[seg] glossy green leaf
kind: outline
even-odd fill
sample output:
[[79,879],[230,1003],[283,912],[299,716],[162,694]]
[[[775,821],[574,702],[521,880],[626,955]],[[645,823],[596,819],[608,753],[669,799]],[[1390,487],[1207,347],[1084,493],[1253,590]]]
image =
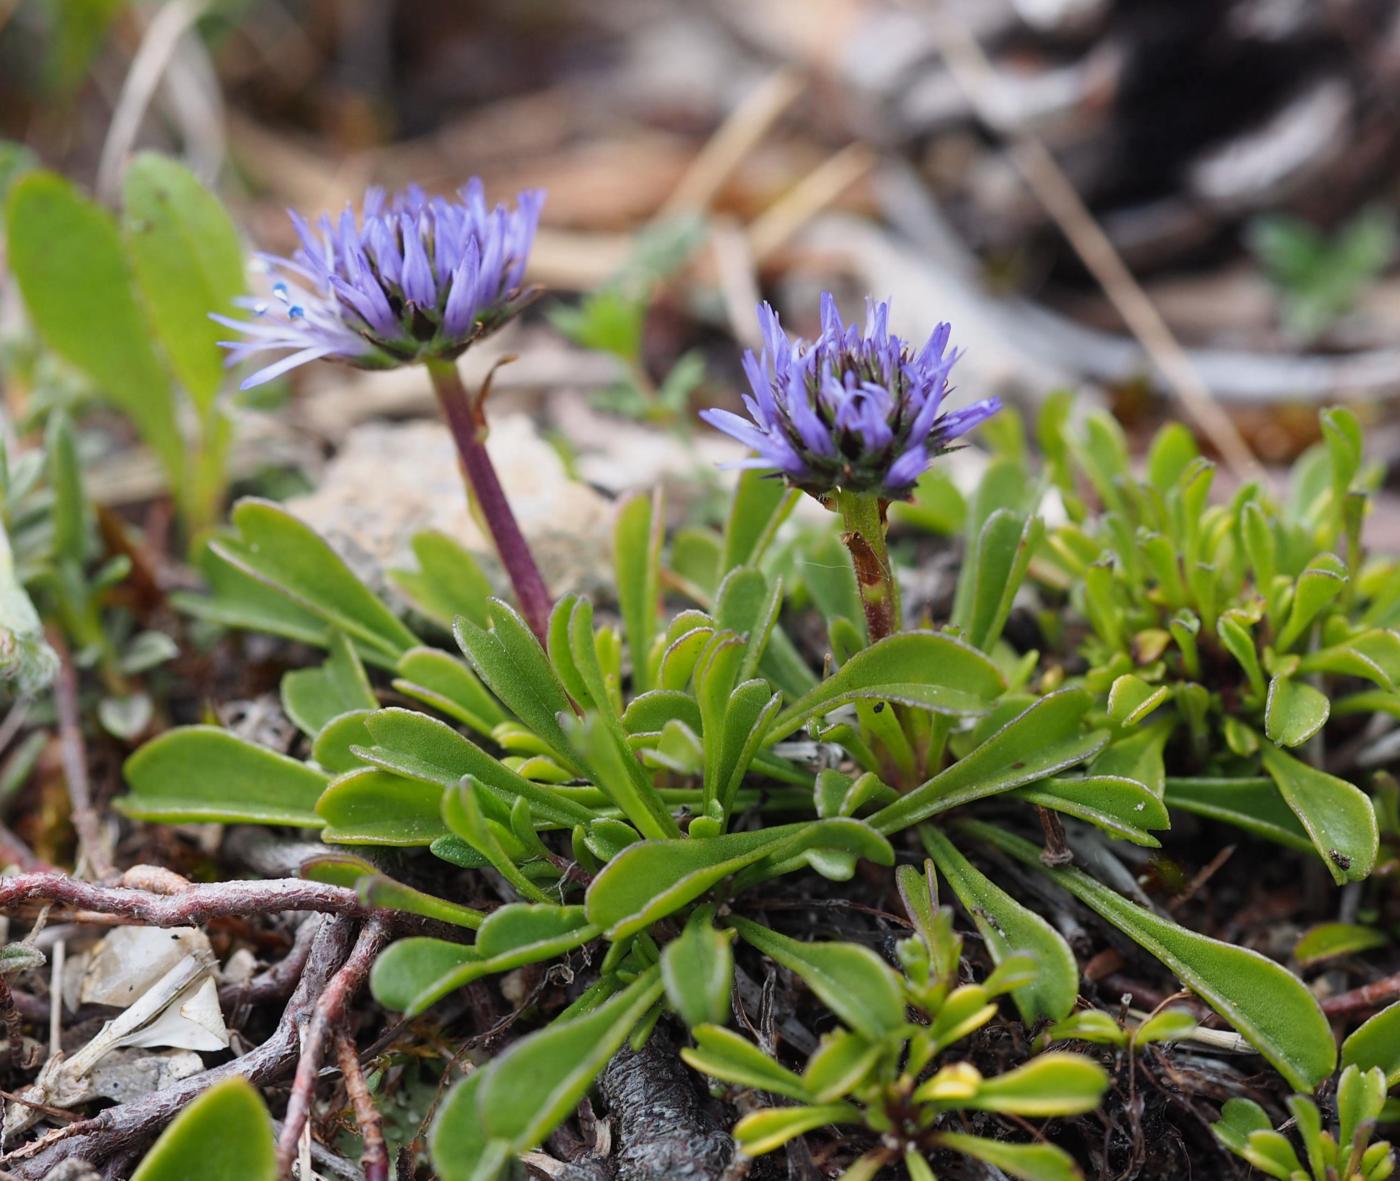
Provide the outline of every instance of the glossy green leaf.
[[744,651],[735,680],[742,682],[753,678],[763,663],[783,602],[783,581],[776,577],[771,584],[764,574],[753,567],[741,567],[730,572],[723,581],[716,599],[715,616],[720,628],[738,633],[744,640]]
[[274,1181],[279,1177],[276,1148],[271,1117],[253,1084],[239,1075],[215,1084],[190,1103],[163,1132],[132,1175],[132,1181]]
[[[1096,1108],[1109,1082],[1108,1074],[1098,1064],[1081,1055],[1060,1051],[1050,1051],[1039,1055],[1017,1068],[1000,1075],[982,1079],[970,1095],[954,1100],[944,1100],[947,1106],[1039,1118],[1079,1114]],[[915,1091],[915,1099],[934,1099],[937,1093],[936,1077]]]
[[1312,559],[1296,581],[1293,599],[1286,619],[1276,641],[1277,651],[1288,651],[1327,604],[1339,594],[1347,581],[1346,567],[1334,554],[1322,553]]
[[1254,638],[1245,622],[1228,613],[1218,618],[1216,626],[1217,634],[1223,645],[1234,657],[1246,674],[1253,692],[1262,697],[1266,692],[1264,676]]
[[270,824],[319,828],[323,822],[315,809],[330,779],[319,770],[212,726],[192,726],[169,730],[139,749],[125,763],[124,774],[132,793],[116,802],[124,814],[147,820]]
[[1400,672],[1400,635],[1389,629],[1371,629],[1340,644],[1303,654],[1297,669],[1302,674],[1324,672],[1344,676],[1361,677],[1370,680],[1381,690],[1394,693]]
[[797,974],[829,1009],[850,1028],[870,1040],[879,1041],[904,1025],[905,1005],[898,975],[868,947],[850,943],[825,942],[806,943],[791,939],[758,924],[735,916],[728,920],[744,940],[776,962]]
[[1170,687],[1165,685],[1152,686],[1134,674],[1126,674],[1115,679],[1110,689],[1108,697],[1108,710],[1110,718],[1118,725],[1126,727],[1135,726],[1170,697]]
[[608,1061],[663,992],[658,972],[652,969],[602,1004],[583,1014],[553,1024],[518,1041],[470,1078],[480,1078],[469,1090],[460,1086],[445,1100],[429,1135],[433,1160],[442,1181],[476,1181],[483,1175],[476,1170],[487,1143],[504,1140],[516,1153],[535,1147],[572,1112]]
[[1172,1042],[1189,1037],[1198,1029],[1199,1024],[1194,1014],[1182,1008],[1167,1008],[1152,1014],[1133,1030],[1132,1039],[1134,1046]]
[[1199,777],[1166,779],[1164,799],[1169,809],[1179,809],[1232,824],[1263,838],[1291,848],[1308,851],[1313,847],[1309,835],[1285,802],[1271,778],[1233,779]]
[[965,596],[966,618],[955,616],[954,621],[973,646],[985,651],[999,638],[1031,559],[1045,532],[1041,518],[1022,515],[1003,508],[995,511],[987,518],[976,541],[975,551],[965,561],[963,578],[972,578],[972,590]]
[[812,1098],[821,1103],[828,1103],[847,1095],[867,1078],[880,1059],[883,1047],[850,1030],[838,1028],[824,1035],[817,1049],[810,1057],[802,1076],[802,1083]]
[[570,723],[575,745],[584,752],[595,771],[594,780],[606,796],[644,836],[656,840],[679,839],[679,829],[668,807],[655,788],[649,775],[632,750],[619,720],[610,716],[591,714],[584,720]]
[[108,213],[55,173],[37,170],[19,179],[9,191],[6,214],[7,260],[32,323],[50,349],[88,376],[106,399],[129,416],[175,482],[185,467],[184,445],[178,430],[171,384],[151,343],[147,318],[139,304],[117,225]]
[[636,932],[696,899],[725,878],[767,858],[790,857],[800,850],[826,846],[851,851],[890,864],[894,852],[864,822],[850,819],[828,819],[705,838],[683,838],[663,841],[649,840],[630,845],[610,861],[589,885],[585,902],[590,921],[606,931],[608,938],[616,941]]
[[823,715],[844,704],[859,700],[885,700],[952,716],[968,716],[984,713],[1006,685],[995,665],[982,652],[951,636],[932,632],[907,632],[890,636],[858,653],[827,679],[780,714],[764,739],[769,745],[799,730],[809,719]]
[[299,877],[357,890],[367,905],[410,913],[475,930],[486,916],[482,912],[421,891],[388,877],[374,863],[354,854],[329,852],[308,858],[302,862],[298,870]]
[[221,536],[210,544],[214,553],[243,574],[275,590],[324,624],[326,643],[335,628],[371,647],[383,663],[394,663],[418,640],[381,601],[376,597],[317,533],[282,507],[267,501],[245,498],[234,507],[231,519],[236,533]]
[[1344,1066],[1354,1065],[1363,1070],[1379,1068],[1385,1072],[1388,1086],[1393,1088],[1400,1084],[1400,1001],[1375,1014],[1350,1034],[1342,1044],[1342,1062]]
[[935,1142],[942,1148],[962,1153],[994,1167],[1007,1176],[1025,1181],[1081,1181],[1083,1175],[1070,1156],[1061,1149],[1049,1144],[1018,1144],[958,1132],[944,1131],[937,1134]]
[[292,722],[312,739],[335,717],[355,711],[374,710],[378,703],[352,644],[342,633],[336,632],[331,635],[329,659],[317,668],[295,670],[284,674],[280,688],[283,709]]
[[1274,676],[1270,682],[1265,715],[1265,733],[1270,740],[1286,747],[1296,747],[1305,743],[1317,733],[1327,721],[1330,711],[1328,696],[1307,682],[1286,676]]
[[1379,838],[1375,813],[1367,796],[1353,785],[1310,766],[1276,748],[1265,744],[1260,752],[1265,769],[1273,779],[1285,801],[1309,835],[1315,848],[1337,883],[1365,879],[1374,867]]
[[1121,776],[1143,784],[1161,800],[1165,784],[1164,754],[1166,743],[1177,725],[1176,717],[1165,716],[1139,726],[1113,741],[1090,763],[1090,772],[1095,775]]
[[524,798],[540,821],[569,827],[593,819],[593,811],[564,794],[524,778],[447,725],[417,711],[389,708],[366,715],[364,724],[375,744],[360,751],[364,757],[387,771],[437,784],[444,789],[455,786],[462,777],[470,774],[495,795],[505,800],[508,806],[518,798]]
[[1199,457],[1199,450],[1191,431],[1178,421],[1164,425],[1155,435],[1149,448],[1147,459],[1147,481],[1165,494],[1178,482],[1193,460]]
[[316,805],[316,813],[325,826],[321,835],[326,843],[398,846],[426,846],[448,831],[440,816],[443,789],[440,785],[392,774],[374,767],[366,767],[340,774],[325,790]]
[[660,554],[664,514],[659,490],[654,496],[633,495],[623,501],[617,511],[613,540],[617,595],[632,663],[633,689],[637,694],[649,689],[647,661],[656,629],[660,597]]
[[945,770],[869,818],[872,825],[885,834],[893,833],[955,806],[1042,780],[1091,758],[1105,745],[1108,735],[1103,732],[1082,733],[1081,724],[1093,701],[1089,693],[1081,689],[1062,689],[1037,700]]
[[559,715],[572,712],[572,707],[540,644],[517,613],[499,600],[491,600],[492,628],[486,631],[462,616],[454,625],[454,636],[479,677],[514,715],[549,746],[563,766],[581,775],[584,769],[574,754],[560,724]]
[[1293,974],[1255,951],[1211,939],[1142,908],[1072,866],[1055,869],[1044,866],[1035,845],[982,822],[966,822],[967,830],[1026,864],[1040,870],[1161,961],[1245,1037],[1296,1088],[1310,1090],[1333,1072],[1337,1052],[1328,1023],[1314,997]]
[[1071,1011],[1078,995],[1078,969],[1075,957],[1063,938],[1041,917],[1033,913],[975,868],[940,830],[930,825],[920,828],[922,843],[982,936],[994,963],[999,964],[1015,954],[1029,954],[1038,964],[1035,980],[1013,991],[1010,996],[1027,1024],[1046,1018],[1059,1021]]
[[[527,877],[519,863],[531,859],[532,850],[521,840],[513,825],[506,827],[486,816],[481,785],[473,777],[467,777],[458,785],[444,793],[441,803],[442,818],[450,831],[477,851],[506,879],[521,897],[540,903],[550,902],[550,897]],[[539,837],[531,831],[527,836],[538,847]]]
[[598,932],[587,923],[581,907],[528,903],[510,903],[492,912],[482,921],[474,946],[417,936],[394,943],[380,955],[371,973],[371,987],[377,1000],[386,1007],[412,1016],[420,1013],[447,994],[485,976],[502,973],[524,965],[555,958],[595,938]]
[[860,1110],[848,1104],[831,1104],[818,1106],[795,1106],[761,1109],[745,1116],[734,1126],[733,1133],[738,1148],[747,1156],[757,1156],[775,1150],[797,1136],[832,1123],[860,1123]]
[[1350,487],[1360,469],[1363,453],[1363,439],[1361,427],[1354,413],[1343,405],[1323,409],[1318,416],[1331,464],[1334,493],[1340,498]]
[[436,648],[417,647],[406,652],[398,662],[393,687],[396,691],[423,703],[483,735],[489,737],[496,726],[509,720],[509,715],[486,689],[463,661]]
[[1133,780],[1114,776],[1091,775],[1079,777],[1055,777],[1017,790],[1014,795],[1038,806],[1050,808],[1093,824],[1114,836],[1145,847],[1158,847],[1160,842],[1146,830],[1170,828],[1169,810],[1147,787]]
[[802,1079],[779,1063],[743,1036],[719,1025],[700,1025],[691,1029],[696,1046],[681,1049],[681,1056],[689,1066],[709,1076],[741,1087],[778,1094],[801,1100],[811,1098]]
[[145,309],[173,372],[201,412],[207,412],[226,379],[224,353],[217,342],[228,337],[230,330],[210,320],[210,313],[234,314],[233,299],[245,290],[242,250],[237,232],[222,204],[185,166],[172,159],[148,152],[137,155],[128,166],[123,181],[123,227],[126,247]]
[[688,1025],[714,1024],[723,1025],[729,1018],[734,972],[732,945],[733,932],[716,929],[703,907],[695,912],[680,935],[665,946],[660,961],[663,981],[670,1004]]
[[1120,1047],[1125,1046],[1129,1037],[1122,1026],[1109,1014],[1101,1010],[1089,1009],[1076,1012],[1052,1025],[1045,1033],[1050,1042],[1065,1040],[1079,1040]]
[[1343,1069],[1338,1080],[1336,1099],[1338,1122],[1338,1142],[1342,1145],[1353,1145],[1360,1130],[1369,1126],[1373,1127],[1384,1106],[1386,1087],[1384,1072],[1380,1070],[1362,1072],[1356,1065],[1349,1065]]
[[1386,946],[1390,941],[1383,932],[1360,924],[1343,922],[1325,922],[1310,927],[1298,941],[1294,948],[1294,958],[1301,966],[1308,966],[1324,960]]
[[751,470],[742,471],[734,491],[725,525],[719,570],[728,571],[741,566],[754,564],[760,559],[781,525],[791,513],[801,495],[797,490],[788,488],[784,482]]
[[458,616],[463,616],[482,628],[489,622],[489,601],[493,593],[491,585],[472,553],[451,536],[434,529],[415,534],[409,544],[417,563],[417,569],[396,569],[388,571],[388,577],[414,604],[423,614],[445,629],[450,628]]

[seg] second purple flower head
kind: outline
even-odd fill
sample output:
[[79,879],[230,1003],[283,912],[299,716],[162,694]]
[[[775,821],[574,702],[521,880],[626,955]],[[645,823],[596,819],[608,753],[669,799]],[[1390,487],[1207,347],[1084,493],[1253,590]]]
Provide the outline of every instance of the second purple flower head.
[[948,349],[950,325],[940,323],[920,350],[888,331],[889,303],[868,300],[865,328],[843,324],[832,294],[822,294],[820,335],[815,341],[788,338],[772,308],[765,302],[758,310],[764,343],[761,353],[746,352],[743,364],[752,392],[743,397],[750,419],[721,409],[704,410],[700,416],[758,453],[741,466],[775,470],[793,485],[823,500],[834,491],[874,493],[887,500],[904,499],[934,458],[950,449],[950,444],[1002,408],[995,396],[948,413],[943,410],[949,373],[959,353]]

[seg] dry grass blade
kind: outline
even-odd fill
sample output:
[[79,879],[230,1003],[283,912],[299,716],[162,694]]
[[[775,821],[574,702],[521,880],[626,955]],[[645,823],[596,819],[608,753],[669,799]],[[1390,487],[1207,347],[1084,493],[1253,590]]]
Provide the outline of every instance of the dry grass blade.
[[752,91],[731,113],[698,154],[658,213],[659,218],[706,209],[732,173],[802,93],[805,84],[795,70],[783,69],[774,74]]
[[1027,186],[1045,208],[1191,417],[1234,473],[1243,480],[1259,473],[1259,462],[1231,417],[1220,407],[1175,336],[1042,141],[1032,133],[1007,124],[1000,115],[993,92],[994,72],[980,45],[957,19],[945,20],[940,47],[951,72],[984,123],[1000,132],[1009,144],[1008,154]]

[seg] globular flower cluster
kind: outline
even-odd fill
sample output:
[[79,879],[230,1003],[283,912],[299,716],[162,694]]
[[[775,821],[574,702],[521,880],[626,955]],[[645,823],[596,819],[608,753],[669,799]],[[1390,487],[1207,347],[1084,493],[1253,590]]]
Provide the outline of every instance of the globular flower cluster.
[[542,191],[525,191],[514,208],[487,206],[480,181],[474,178],[458,192],[458,199],[430,198],[415,184],[388,199],[381,188],[367,191],[359,217],[348,207],[335,222],[323,215],[314,229],[296,212],[289,213],[301,243],[289,258],[261,255],[275,276],[270,300],[241,299],[238,303],[254,312],[253,320],[213,318],[245,334],[242,340],[226,342],[230,364],[272,349],[288,353],[243,381],[245,390],[311,361],[326,357],[363,368],[381,368],[437,358],[451,358],[510,319],[530,297],[521,286],[543,199]]
[[835,491],[876,494],[887,500],[908,498],[918,477],[951,443],[1001,409],[999,398],[988,398],[955,411],[942,412],[950,371],[959,354],[948,348],[950,325],[940,323],[919,351],[888,329],[889,303],[868,300],[865,329],[843,324],[833,296],[824,292],[821,305],[821,335],[814,341],[788,338],[772,308],[765,302],[758,309],[764,344],[759,356],[747,351],[743,364],[752,392],[743,398],[752,421],[723,409],[704,410],[701,417],[758,453],[740,466],[775,470],[793,485],[823,500]]

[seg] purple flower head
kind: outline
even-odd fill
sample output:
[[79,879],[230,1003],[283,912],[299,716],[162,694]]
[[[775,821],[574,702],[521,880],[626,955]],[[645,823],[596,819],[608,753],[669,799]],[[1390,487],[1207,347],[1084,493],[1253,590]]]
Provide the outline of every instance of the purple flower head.
[[942,412],[949,373],[959,354],[947,348],[951,326],[941,323],[919,350],[888,330],[889,304],[868,299],[865,331],[842,323],[833,296],[824,292],[821,307],[821,335],[814,341],[788,338],[772,308],[765,303],[757,309],[764,343],[761,353],[746,352],[743,364],[753,394],[743,397],[750,419],[718,408],[701,412],[701,418],[753,449],[757,454],[739,466],[775,470],[793,485],[821,499],[838,490],[879,494],[882,499],[904,499],[934,458],[950,449],[951,443],[1001,409],[1000,399],[993,397],[952,412]]
[[522,192],[514,209],[486,206],[480,181],[474,178],[452,199],[428,196],[415,184],[387,200],[381,188],[367,190],[359,216],[348,207],[335,222],[323,214],[314,228],[294,211],[289,213],[301,243],[289,258],[259,255],[273,277],[270,300],[239,299],[255,316],[245,321],[214,315],[214,319],[245,334],[243,340],[224,342],[230,365],[263,351],[280,350],[286,354],[242,382],[244,390],[272,379],[306,362],[325,357],[363,368],[384,368],[435,358],[452,358],[514,316],[531,297],[520,287],[544,197],[541,191]]

